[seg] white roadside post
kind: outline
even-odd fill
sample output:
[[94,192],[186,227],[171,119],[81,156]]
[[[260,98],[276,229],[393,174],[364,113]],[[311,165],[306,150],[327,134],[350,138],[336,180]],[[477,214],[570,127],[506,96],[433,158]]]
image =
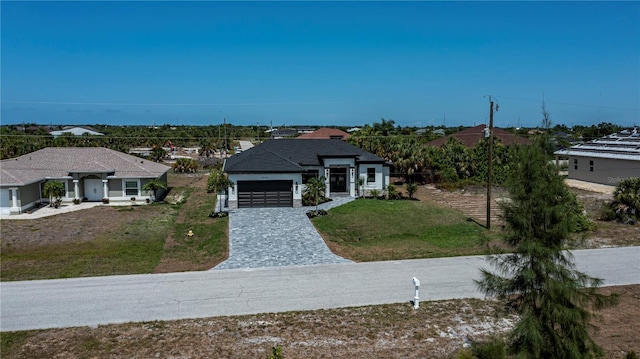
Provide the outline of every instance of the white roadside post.
[[419,307],[419,291],[420,281],[415,277],[413,277],[413,283],[415,287],[415,294],[413,303],[414,305],[414,309],[418,309]]

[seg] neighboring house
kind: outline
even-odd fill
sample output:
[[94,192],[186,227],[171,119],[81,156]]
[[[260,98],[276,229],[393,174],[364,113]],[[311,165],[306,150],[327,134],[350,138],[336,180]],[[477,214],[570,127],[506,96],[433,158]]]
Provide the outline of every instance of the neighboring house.
[[170,167],[144,159],[101,147],[71,148],[58,148],[50,147],[15,158],[0,161],[0,214],[18,214],[42,202],[49,202],[49,198],[43,198],[42,191],[44,183],[49,180],[62,181],[65,186],[65,194],[62,198],[63,202],[78,199],[89,201],[102,201],[106,198],[110,201],[130,201],[134,197],[138,200],[150,199],[153,194],[142,190],[143,186],[152,179],[158,179],[166,183],[167,179],[166,174]]
[[282,129],[274,129],[268,130],[265,132],[270,133],[270,138],[273,139],[291,138],[296,136],[299,134],[298,133],[297,129],[288,128],[284,128]]
[[442,129],[438,129],[431,131],[429,129],[425,128],[420,128],[413,133],[416,135],[426,135],[430,133],[431,133],[436,136],[444,136],[445,134],[444,130]]
[[615,186],[623,179],[633,177],[640,177],[640,136],[635,128],[634,131],[612,135],[577,145],[554,152],[557,163],[560,158],[568,159],[568,178],[589,182]]
[[331,128],[321,128],[309,133],[303,134],[297,137],[297,139],[334,139],[345,140],[351,136],[350,134],[339,129]]
[[[487,126],[483,124],[474,127],[468,128],[450,135],[443,137],[437,139],[429,142],[428,145],[438,147],[442,147],[447,142],[450,137],[454,137],[460,140],[464,146],[470,148],[475,146],[485,138],[486,131],[488,130]],[[527,145],[532,143],[529,139],[519,136],[499,128],[495,127],[493,129],[493,136],[499,138],[504,146],[517,145]]]
[[64,134],[71,134],[77,136],[81,136],[86,134],[91,135],[96,135],[101,136],[105,134],[93,130],[81,127],[72,127],[70,128],[66,128],[62,130],[58,131],[51,131],[50,134],[54,137],[58,137]]
[[389,168],[391,164],[379,157],[341,140],[323,139],[310,139],[302,141],[295,139],[268,140],[243,152],[226,159],[223,169],[235,185],[228,189],[228,203],[230,209],[249,207],[298,207],[302,205],[302,195],[306,182],[312,178],[324,177],[326,185],[326,196],[344,195],[354,197],[358,196],[357,186],[358,178],[362,178],[363,185],[360,191],[364,193],[373,190],[383,191],[389,183]]

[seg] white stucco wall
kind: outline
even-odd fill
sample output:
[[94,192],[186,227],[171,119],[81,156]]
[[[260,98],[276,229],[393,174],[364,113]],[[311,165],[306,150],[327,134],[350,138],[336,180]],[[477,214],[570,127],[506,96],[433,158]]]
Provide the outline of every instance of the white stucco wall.
[[[364,179],[363,187],[365,192],[372,190],[377,190],[381,191],[388,185],[389,181],[389,168],[381,164],[360,164],[358,173],[358,177]],[[374,168],[376,172],[375,177],[375,182],[371,182],[367,183],[367,168]]]

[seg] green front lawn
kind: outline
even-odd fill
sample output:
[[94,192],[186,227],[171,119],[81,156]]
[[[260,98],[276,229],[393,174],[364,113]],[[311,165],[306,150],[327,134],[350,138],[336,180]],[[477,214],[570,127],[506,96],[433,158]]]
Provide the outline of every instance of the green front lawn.
[[442,208],[426,202],[403,200],[393,200],[360,199],[330,210],[328,215],[314,218],[313,222],[331,249],[338,254],[356,261],[374,261],[484,254],[488,253],[487,241],[493,239],[493,235],[477,224],[469,220],[462,214],[454,210]]
[[146,212],[152,212],[154,216],[147,216],[131,222],[122,227],[99,236],[90,241],[64,241],[29,247],[23,247],[16,249],[9,247],[3,248],[1,255],[2,265],[1,277],[3,281],[82,277],[91,276],[134,274],[152,272],[163,254],[163,246],[167,231],[173,226],[175,211],[169,210],[161,211],[156,207],[138,206],[120,209],[120,211],[132,210]]

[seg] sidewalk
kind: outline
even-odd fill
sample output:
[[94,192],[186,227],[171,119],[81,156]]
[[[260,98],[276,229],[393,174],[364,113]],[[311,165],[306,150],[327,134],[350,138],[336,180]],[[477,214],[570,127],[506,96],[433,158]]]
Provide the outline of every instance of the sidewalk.
[[594,192],[605,194],[612,194],[615,190],[615,186],[612,186],[594,183],[588,182],[572,179],[565,179],[565,183],[570,187],[589,191]]
[[68,203],[64,203],[58,208],[51,207],[47,204],[39,208],[33,208],[23,213],[15,215],[0,215],[0,220],[17,220],[34,219],[52,216],[64,213],[72,212],[91,208],[99,206],[120,206],[143,205],[147,203],[143,201],[134,203],[127,201],[121,202],[113,202],[109,204],[104,204],[100,202],[83,202],[79,204]]

